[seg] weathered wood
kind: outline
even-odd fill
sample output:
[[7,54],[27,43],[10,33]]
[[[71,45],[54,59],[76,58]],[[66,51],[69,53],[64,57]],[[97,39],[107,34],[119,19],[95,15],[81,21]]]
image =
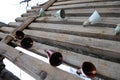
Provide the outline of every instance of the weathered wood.
[[[83,9],[65,9],[65,13],[68,14],[76,14],[80,13],[78,14],[87,13],[92,13],[96,10],[100,13],[120,13],[119,9],[120,10],[119,8],[115,8],[113,7],[111,8],[97,8]],[[56,10],[50,10],[45,12],[48,14],[50,14],[51,12],[51,14],[56,12]]]
[[[10,35],[15,35],[16,31],[20,30],[21,31],[25,29],[23,28],[26,28],[35,18],[36,20],[36,17],[32,17],[30,18],[25,21],[17,28],[10,33]],[[5,37],[2,41],[6,43],[9,43],[13,38],[12,37],[8,35],[8,36]]]
[[[25,21],[17,28],[12,32],[11,31],[10,35],[15,35],[15,32],[19,30],[20,31],[24,30],[27,26],[33,22],[38,16],[37,15],[29,18]],[[51,0],[49,1],[44,5],[42,6],[43,10],[45,10],[55,2],[55,0]],[[9,43],[13,38],[10,36],[5,36],[7,37],[2,40],[2,41],[6,43]]]
[[[119,72],[120,71],[116,70],[120,68],[120,64],[118,63],[116,63],[100,59],[84,55],[77,53],[76,53],[62,49],[56,47],[50,46],[36,42],[34,42],[34,44],[32,48],[30,50],[34,52],[39,55],[42,55],[47,57],[47,54],[43,51],[46,49],[54,50],[58,52],[61,52],[63,56],[63,60],[66,64],[67,62],[67,65],[72,66],[77,66],[77,67],[81,66],[84,61],[89,61],[93,63],[95,64],[93,65],[95,65],[97,69],[97,73],[101,75],[103,75],[103,77],[102,77],[98,75],[98,77],[100,77],[104,79],[104,80],[108,80],[108,79],[104,77],[107,76],[107,77],[116,79],[120,77],[119,76],[118,74],[120,74],[115,72]],[[100,66],[102,65],[104,64],[102,63],[107,64],[104,66]],[[108,66],[111,65],[113,66]],[[114,65],[114,70],[113,68]],[[105,74],[108,73],[110,74]],[[114,71],[115,73],[113,73]],[[110,78],[109,80],[111,80]],[[18,44],[19,46],[19,43]],[[113,76],[110,76],[111,75]]]
[[[65,19],[61,19],[53,17],[45,17],[41,18],[37,18],[36,21],[39,22],[45,22],[47,25],[47,22],[50,23],[65,24],[67,24],[71,25],[72,24],[77,25],[81,26],[80,25],[82,26],[83,22],[89,19],[87,18],[89,17],[66,17]],[[120,18],[112,17],[102,17],[102,21],[99,22],[95,24],[89,26],[102,27],[100,28],[105,27],[110,27],[115,28],[118,23],[119,25],[119,22]]]
[[[82,50],[90,52],[93,52],[95,54],[101,56],[99,55],[109,58],[109,57],[119,59],[120,57],[120,50],[119,52],[120,45],[119,45],[120,43],[118,42],[110,41],[106,40],[102,40],[90,38],[82,37],[75,36],[63,34],[53,33],[48,32],[36,31],[25,31],[25,33],[29,35],[31,32],[32,34],[30,35],[35,36],[40,38],[37,39],[44,38],[45,38],[52,41],[51,44],[53,43],[57,45],[58,45],[58,44],[67,48],[68,47],[70,47],[74,49],[72,50],[79,49],[77,50]],[[47,43],[48,42],[49,44],[49,41],[45,42]],[[37,36],[38,35],[40,36]]]
[[[48,10],[62,9],[69,9],[72,8],[70,9],[79,8],[96,8],[100,7],[98,8],[105,7],[119,7],[120,5],[120,1],[113,1],[111,2],[104,2],[90,3],[76,4],[66,5],[56,6],[52,6],[47,9]],[[37,8],[39,7],[35,7],[33,8]]]
[[[58,1],[53,4],[54,5],[60,5],[73,4],[78,3],[76,4],[81,3],[90,3],[95,2],[93,3],[98,2],[103,2],[107,1],[105,2],[110,1],[114,1],[112,0],[61,0],[61,2]],[[118,0],[113,0],[116,1],[120,1]]]
[[0,37],[1,39],[5,37],[7,35],[1,32],[0,33]]
[[[101,17],[117,17],[118,16],[119,18],[119,15],[116,14],[120,14],[120,9],[118,8],[107,8],[109,9],[105,8],[100,9],[102,8],[93,8],[91,9],[67,9],[65,10],[66,16],[83,16],[81,17],[86,16],[88,17],[96,10],[100,13]],[[27,13],[25,13],[20,16],[25,17],[35,14],[33,13],[38,10],[34,9],[33,10]],[[52,15],[50,14],[54,15],[56,12],[56,10],[48,10],[50,11],[46,11],[46,15]],[[107,10],[106,11],[106,9],[107,9]]]
[[[116,79],[119,78],[119,75],[116,74],[119,74],[115,72],[120,72],[116,69],[119,69],[120,65],[119,63],[116,63],[100,59],[84,55],[77,53],[77,54],[74,52],[73,52],[66,50],[51,46],[50,46],[36,42],[35,41],[33,46],[30,50],[34,51],[35,52],[39,52],[35,54],[42,55],[46,56],[46,53],[44,51],[45,49],[49,49],[57,51],[62,53],[64,62],[73,66],[81,66],[84,61],[89,61],[94,63],[94,64],[97,68],[97,73],[101,74],[105,76],[108,76],[108,77]],[[105,66],[100,66],[103,65],[103,63],[107,65]],[[113,76],[110,77],[111,74]],[[113,65],[111,66],[108,65]],[[114,65],[114,70],[113,68]],[[108,74],[105,73],[110,73]],[[108,68],[110,69],[107,69]]]
[[[18,17],[14,20],[17,22],[22,22],[28,18],[26,17]],[[8,24],[9,24],[9,23],[8,22]]]
[[60,1],[71,1],[69,0],[57,0],[57,2]]
[[[115,35],[115,31],[114,28],[110,28],[104,27],[106,28],[100,27],[92,27],[94,26],[90,27],[85,27],[78,25],[71,25],[73,24],[69,25],[59,24],[43,23],[31,23],[33,24],[29,25],[29,29],[37,30],[44,31],[54,32],[58,33],[73,34],[71,35],[85,36],[90,37],[106,39],[115,40],[119,41],[120,39],[120,37]],[[13,22],[9,23],[9,26],[13,26],[16,27],[20,25],[21,23],[22,22],[17,22],[13,23],[15,22],[11,23]],[[43,19],[43,20],[47,18],[40,18],[42,19],[36,19],[39,20],[39,21]],[[6,31],[7,30],[3,27],[4,28],[0,28],[2,29]],[[57,26],[59,27],[56,27]]]
[[3,55],[10,60],[15,64],[17,65],[24,70],[34,77],[36,80],[41,80],[39,74],[41,71],[46,71],[48,75],[47,76],[48,79],[51,80],[71,80],[69,79],[74,80],[81,80],[81,79],[74,75],[61,70],[51,66],[48,64],[42,61],[28,55],[23,53],[22,52],[15,49],[5,44],[0,42],[0,54]]
[[34,6],[31,8],[36,7],[43,8],[43,10],[45,10],[49,8],[56,0],[49,0],[47,3],[42,6]]
[[[89,18],[87,17],[66,17],[65,19],[61,19],[53,17],[40,17],[42,18],[38,18],[34,21],[39,22],[43,22],[47,24],[48,23],[61,24],[77,25],[82,26],[83,22],[87,20]],[[116,24],[120,24],[119,23],[120,18],[112,17],[102,17],[102,21],[99,22],[95,24],[89,26],[98,27],[102,27],[100,28],[106,27],[110,27],[114,28],[118,25]],[[16,18],[16,21],[18,22],[22,22],[28,17],[20,17]]]
[[[39,22],[43,22],[47,24],[48,23],[61,24],[77,25],[83,26],[82,25],[84,21],[87,21],[88,17],[66,17],[65,19],[61,19],[51,16],[53,17],[44,17],[38,18],[34,21]],[[118,25],[116,24],[119,24],[119,20],[120,20],[119,18],[111,17],[107,18],[109,17],[102,17],[102,21],[101,21],[97,23],[89,26],[99,27],[103,28],[104,27],[110,27],[114,28]],[[21,16],[20,18],[16,18],[17,23],[18,22],[21,22],[25,20],[25,17],[22,18]]]
[[[31,30],[25,30],[25,32],[24,30],[25,34],[36,37],[37,39],[38,37],[38,41],[49,44],[55,46],[59,46],[57,47],[63,46],[60,48],[64,48],[63,47],[67,49],[72,51],[79,52],[79,50],[90,52],[88,54],[91,52],[92,52],[92,55],[97,56],[104,59],[104,58],[110,60],[111,60],[115,61],[120,62],[116,60],[119,60],[120,56],[120,49],[119,51],[120,46],[120,42],[114,41],[106,40],[91,38],[76,36],[59,33],[54,33],[41,31]],[[15,28],[11,28],[10,30],[10,27],[8,31],[12,30],[13,29]]]
[[[51,23],[55,22],[56,23],[57,22],[61,24],[61,23],[64,24],[71,24],[69,23],[77,25],[83,25],[81,24],[89,18],[87,17],[66,17],[65,19],[61,19],[51,16],[52,17],[48,16],[47,16],[45,17],[41,17],[36,19],[35,21],[40,22],[46,22],[50,23],[51,21]],[[110,26],[103,26],[104,27],[117,27],[115,25],[119,24],[120,18],[118,17],[102,17],[102,21],[101,21],[95,24],[98,26],[102,26],[103,24],[106,25],[105,24]],[[26,17],[17,17],[15,20],[18,22],[22,22],[28,18]]]
[[1,73],[0,74],[0,78],[1,76],[2,80],[20,80],[20,79],[10,72],[6,69],[3,69]]

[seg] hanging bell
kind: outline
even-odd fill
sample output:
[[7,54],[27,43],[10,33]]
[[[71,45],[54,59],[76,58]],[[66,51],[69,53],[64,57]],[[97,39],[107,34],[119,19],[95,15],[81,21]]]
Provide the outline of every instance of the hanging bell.
[[60,52],[56,52],[52,50],[45,50],[46,54],[47,53],[49,60],[49,61],[52,66],[60,66],[58,65],[62,64],[63,58],[62,54]]
[[20,42],[22,43],[20,43],[23,48],[28,49],[32,47],[33,45],[33,41],[30,37],[26,37]]
[[42,17],[46,15],[45,11],[44,11],[42,7],[39,11],[39,16]]
[[21,40],[22,39],[23,39],[25,34],[21,31],[16,31],[15,36],[16,38]]
[[65,13],[64,9],[60,9],[62,10],[58,10],[55,14],[55,17],[62,18],[62,19],[65,18]]
[[99,13],[95,10],[93,14],[90,16],[88,20],[83,22],[83,26],[87,26],[91,24],[95,24],[101,21],[101,17]]
[[119,35],[120,33],[120,24],[117,24],[116,29],[115,27],[115,31],[116,35]]
[[76,73],[79,75],[82,74],[84,77],[93,78],[96,76],[96,67],[90,62],[84,62],[82,65],[82,67],[78,69]]

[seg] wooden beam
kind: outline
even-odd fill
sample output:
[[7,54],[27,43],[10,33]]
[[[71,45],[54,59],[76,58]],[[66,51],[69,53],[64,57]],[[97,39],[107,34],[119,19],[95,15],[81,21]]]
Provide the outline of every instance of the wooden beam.
[[69,79],[74,80],[83,80],[78,77],[74,75],[61,70],[57,68],[53,67],[47,63],[44,62],[33,57],[23,53],[22,52],[15,49],[9,46],[4,43],[0,42],[0,54],[5,56],[5,57],[11,61],[15,64],[17,65],[24,70],[29,74],[35,78],[37,80],[41,80],[39,74],[41,71],[46,71],[48,75],[47,76],[48,80],[71,80]]
[[[87,20],[89,18],[87,17],[66,17],[65,19],[61,19],[51,16],[52,17],[48,16],[46,17],[37,18],[35,21],[36,22],[42,22],[43,24],[43,22],[47,24],[48,22],[48,24],[51,23],[58,24],[62,24],[77,25],[82,26],[83,22]],[[99,22],[95,24],[91,25],[88,26],[98,27],[102,27],[101,28],[105,27],[109,27],[114,28],[118,25],[116,24],[120,24],[119,23],[120,18],[112,17],[102,17],[102,21]],[[28,17],[19,17],[15,19],[17,22],[22,22]],[[10,22],[9,24],[11,24]]]
[[[70,64],[70,66],[73,65],[71,66],[76,66],[78,67],[83,65],[81,64],[85,61],[89,61],[93,63],[96,67],[97,69],[97,73],[102,75],[105,76],[109,77],[110,78],[118,79],[119,77],[118,73],[119,74],[118,68],[119,70],[120,68],[120,64],[118,63],[116,63],[100,59],[89,56],[84,55],[77,53],[66,50],[51,46],[43,44],[36,42],[34,42],[34,44],[32,48],[33,51],[38,52],[39,52],[39,55],[46,55],[46,53],[44,51],[45,49],[49,49],[57,51],[62,53],[64,62]],[[102,77],[103,79],[105,78],[103,77]],[[110,74],[105,74],[108,73]],[[105,63],[105,67],[104,65]],[[113,68],[114,66],[114,70]]]
[[[17,28],[12,32],[11,31],[10,35],[15,35],[15,32],[19,30],[22,31],[23,30],[36,19],[38,16],[37,15],[33,17],[32,17],[29,18],[25,21]],[[52,0],[48,1],[45,5],[42,6],[43,10],[45,10],[55,2],[57,0]],[[6,43],[9,43],[13,38],[10,36],[5,36],[7,37],[2,40],[2,41]]]
[[46,10],[57,0],[49,0],[47,3],[42,6],[33,6],[32,8],[36,7],[40,7],[44,9],[42,10]]
[[0,32],[0,37],[1,39],[4,38],[7,34]]
[[[120,41],[120,37],[115,35],[115,31],[114,28],[110,28],[104,27],[105,28],[101,27],[96,27],[90,26],[92,27],[88,26],[90,27],[85,27],[78,25],[71,25],[73,24],[69,25],[59,24],[45,23],[31,23],[33,24],[29,25],[29,29],[44,31],[54,32],[58,33],[62,33],[74,35],[83,36],[98,38],[114,40]],[[17,22],[13,23],[15,22],[11,23],[13,22],[9,23],[9,26],[13,26],[16,27],[20,25],[21,23],[22,22]],[[37,20],[39,21],[43,21],[48,18],[39,18],[41,19],[36,19],[37,22]],[[3,29],[6,27],[4,27],[0,29],[6,30],[8,29]],[[53,20],[49,18],[48,21],[51,20]],[[60,20],[58,19],[52,19],[55,20]],[[66,22],[63,20],[63,21],[61,20],[62,22]],[[56,27],[57,26],[59,27]]]
[[[93,8],[87,9],[89,8],[85,9],[65,9],[65,13],[68,14],[76,14],[80,13],[78,14],[86,13],[90,14],[94,12],[96,9],[100,14],[105,13],[114,13],[112,12],[116,13],[120,13],[119,9],[120,10],[119,8],[115,8],[113,7],[111,8]],[[56,12],[56,10],[50,10],[46,11],[47,14],[51,14],[52,12],[52,14]]]
[[[105,80],[112,80],[116,79],[116,74],[119,74],[111,68],[113,68],[113,65],[112,67],[108,66],[102,66],[101,68],[102,63],[105,63],[107,65],[114,64],[115,69],[116,68],[120,68],[119,67],[120,64],[118,63],[111,62],[104,60],[92,57],[84,55],[77,53],[76,53],[66,50],[51,46],[39,43],[40,42],[35,42],[38,40],[33,39],[35,40],[34,43],[33,47],[30,49],[29,50],[33,52],[36,52],[34,53],[38,55],[42,56],[41,55],[45,57],[47,57],[47,55],[44,50],[46,49],[47,51],[48,49],[52,50],[62,53],[63,57],[63,65],[64,63],[72,67],[75,67],[76,69],[81,66],[83,65],[81,64],[85,61],[89,61],[93,63],[95,64],[93,65],[95,65],[97,69],[97,74],[99,74],[95,76]],[[100,70],[104,68],[102,67],[106,68],[105,67],[110,68],[106,70],[106,69],[104,71]],[[13,43],[18,45],[19,46],[20,46],[19,43],[20,42],[13,42]],[[109,75],[105,73],[109,72],[112,76],[113,75],[112,77],[108,76]],[[112,72],[115,72],[116,73],[114,76]],[[114,79],[112,78],[115,77]],[[100,62],[98,61],[100,60]],[[114,71],[111,71],[112,70]]]
[[14,74],[10,72],[6,69],[3,69],[0,74],[0,76],[2,79],[3,80],[21,80],[19,78],[14,75]]
[[[43,43],[49,44],[55,46],[63,48],[63,47],[67,49],[73,51],[78,52],[80,51],[78,50],[83,51],[84,54],[89,55],[89,53],[95,56],[96,57],[102,58],[104,59],[111,60],[117,62],[119,62],[120,53],[119,49],[120,45],[120,42],[107,40],[98,39],[85,37],[77,36],[70,35],[66,34],[58,33],[46,32],[42,31],[30,30],[25,30],[25,32],[24,30],[25,34],[32,36],[34,37],[32,38],[36,37],[38,40],[39,41]],[[15,28],[13,28],[9,29],[11,28],[7,29],[7,30],[11,30]],[[88,53],[85,52],[87,51]]]
[[[77,8],[81,9],[79,8],[95,8],[108,7],[118,7],[120,4],[119,5],[120,1],[113,1],[111,2],[104,2],[90,3],[76,4],[67,5],[53,6],[50,7],[46,10],[50,10],[61,9],[70,9],[71,8],[72,9]],[[34,8],[38,8],[40,7],[36,7]]]
[[91,38],[84,37],[80,37],[76,36],[63,34],[55,33],[46,32],[40,31],[33,31],[29,30],[31,31],[27,30],[29,31],[26,30],[25,32],[28,36],[31,32],[31,36],[39,37],[38,38],[39,41],[47,44],[47,43],[54,46],[58,46],[60,47],[61,45],[61,48],[65,48],[72,51],[79,52],[79,50],[80,50],[84,51],[82,52],[87,51],[89,56],[89,52],[93,53],[92,54],[97,56],[103,58],[103,55],[105,59],[109,59],[113,60],[112,59],[117,61],[120,62],[118,61],[120,58],[120,53],[119,49],[120,45],[119,45],[120,43],[115,41],[103,40]]
[[[113,0],[105,0],[105,1],[102,0],[61,0],[61,1],[60,0],[54,3],[53,5],[57,6],[56,5],[66,5],[66,4],[74,4],[76,3],[79,4],[79,3],[92,3],[93,2],[93,3],[96,3],[96,2],[107,2],[107,1],[113,1]],[[114,1],[119,1],[119,0],[114,0]],[[60,2],[59,1],[60,1]]]
[[[117,17],[117,16],[120,17],[119,15],[116,15],[120,13],[120,9],[119,8],[65,9],[66,16],[81,16],[81,17],[86,16],[88,17],[96,10],[100,13],[101,17]],[[33,10],[31,10],[30,12],[27,13],[25,13],[21,15],[22,17],[27,17],[27,16],[30,16],[33,15],[35,11],[37,11],[37,9],[33,9]],[[57,10],[48,10],[48,11],[46,11],[46,15],[52,15],[53,16],[56,13]],[[58,10],[59,10],[59,9]]]
[[[69,23],[74,24],[78,25],[76,24],[81,25],[83,25],[81,24],[89,18],[87,17],[67,17],[64,19],[60,19],[53,16],[47,16],[45,17],[38,18],[34,21],[39,22],[48,22],[46,24],[51,22],[51,23],[55,22],[56,23],[57,22],[61,24],[62,23],[63,24],[67,23],[65,24],[71,24]],[[105,25],[110,25],[108,26],[102,26],[105,27],[116,27],[117,23],[118,25],[119,23],[120,18],[118,17],[102,17],[102,21],[101,21],[95,24],[98,26],[101,26],[107,24]],[[26,17],[18,17],[14,20],[16,20],[16,22],[22,22],[28,18]],[[96,25],[91,25],[94,26]]]

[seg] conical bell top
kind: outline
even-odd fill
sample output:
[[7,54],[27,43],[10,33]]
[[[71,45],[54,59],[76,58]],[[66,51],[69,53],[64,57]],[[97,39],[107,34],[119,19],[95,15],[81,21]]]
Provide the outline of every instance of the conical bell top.
[[117,24],[116,29],[115,27],[115,31],[116,35],[120,35],[120,24]]
[[62,10],[58,10],[55,14],[56,17],[61,18],[63,18],[61,19],[65,18],[65,13],[64,9],[60,9]]
[[89,21],[92,25],[93,24],[97,23],[101,21],[101,17],[99,13],[97,12],[99,11],[94,11],[94,13],[89,17]]
[[15,34],[17,39],[23,39],[24,37],[24,33],[21,31],[16,31],[16,33]]
[[28,49],[32,47],[33,45],[33,40],[29,37],[25,37],[21,42],[21,46],[26,49]]
[[52,50],[45,50],[45,51],[48,55],[49,61],[52,66],[60,66],[58,65],[62,64],[63,58],[62,54],[60,52],[56,52]]
[[45,11],[44,11],[42,7],[39,11],[39,16],[42,17],[46,15]]
[[82,75],[87,76],[89,78],[94,78],[96,74],[96,67],[90,62],[85,62],[82,64],[81,71]]
[[83,22],[83,26],[86,26],[91,24],[95,24],[101,21],[101,17],[99,13],[97,13],[99,12],[95,10],[91,16],[90,16],[88,20]]

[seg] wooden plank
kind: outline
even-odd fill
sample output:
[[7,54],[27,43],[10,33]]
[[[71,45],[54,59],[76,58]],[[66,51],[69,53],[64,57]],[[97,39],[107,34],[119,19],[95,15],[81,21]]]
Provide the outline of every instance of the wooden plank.
[[[89,52],[85,55],[88,55],[91,51],[91,54],[97,57],[97,56],[101,58],[104,58],[108,60],[113,60],[119,62],[120,56],[120,49],[119,51],[120,46],[120,42],[114,41],[106,40],[91,38],[76,36],[64,34],[47,32],[42,31],[30,30],[25,30],[25,34],[35,37],[37,37],[39,41],[44,43],[49,44],[51,45],[60,47],[61,45],[62,49],[64,46],[64,48],[72,51],[79,52],[79,50],[85,51]],[[13,29],[15,28],[9,28],[9,31]]]
[[70,0],[57,0],[57,2],[64,1],[72,1]]
[[[44,23],[31,23],[33,24],[29,25],[29,29],[37,30],[44,31],[52,32],[61,33],[74,35],[83,36],[91,37],[103,39],[107,39],[120,41],[120,37],[115,35],[115,31],[114,28],[110,28],[104,27],[105,28],[97,27],[92,27],[94,26],[90,27],[85,27],[78,25],[70,25],[58,24]],[[22,23],[20,22],[19,22],[13,23],[15,22],[11,23],[13,22],[9,23],[9,26],[18,26]],[[2,29],[5,30],[7,29]],[[56,27],[57,26],[59,27]]]
[[[100,7],[98,8],[105,7],[119,7],[120,3],[120,1],[113,1],[111,2],[104,2],[90,3],[76,4],[66,5],[56,6],[52,6],[47,9],[48,10],[62,9],[69,9],[72,8],[70,9],[77,8],[96,8]],[[39,7],[34,7],[37,8]]]
[[0,32],[0,37],[1,39],[5,37],[7,35],[4,33]]
[[[74,0],[64,1],[65,0],[61,1],[59,3],[59,1],[54,3],[53,5],[56,5],[54,6],[59,5],[74,4],[77,3],[77,4],[80,3],[90,3],[95,2],[93,3],[98,2],[103,2],[107,1],[105,2],[110,1],[114,1],[112,0],[104,0],[106,1],[100,0]],[[116,1],[120,1],[118,0],[113,0]]]
[[[118,42],[106,40],[102,40],[90,38],[84,37],[75,36],[63,34],[53,33],[47,32],[37,31],[33,31],[29,30],[31,31],[25,31],[25,33],[29,35],[31,33],[32,36],[35,36],[41,38],[47,38],[45,39],[51,40],[51,44],[53,43],[57,45],[58,44],[65,47],[66,45],[66,47],[70,47],[74,49],[83,50],[90,52],[92,52],[96,54],[96,55],[100,55],[109,57],[113,58],[118,59],[120,58],[120,53],[119,49],[120,47],[120,43]],[[56,43],[53,42],[55,41]],[[40,36],[37,36],[38,35]],[[48,42],[49,44],[49,41]]]
[[[64,24],[75,25],[79,25],[80,26],[81,25],[82,27],[83,22],[89,19],[87,18],[89,17],[66,17],[65,19],[61,19],[53,17],[43,17],[41,18],[37,18],[36,21],[37,22],[52,23],[56,24],[54,23],[59,24]],[[119,25],[119,22],[120,18],[112,17],[104,17],[100,18],[103,19],[101,21],[95,24],[89,26],[98,27],[108,27],[115,28],[118,23]]]
[[[116,15],[119,14],[120,14],[120,9],[118,8],[89,8],[85,9],[65,9],[66,16],[83,16],[81,17],[85,16],[89,17],[95,10],[97,10],[101,16],[102,17],[120,17],[120,16]],[[56,10],[48,10],[50,11],[46,11],[47,16],[48,15],[52,14],[53,16],[56,12]],[[29,14],[29,13],[28,12],[28,14]],[[25,14],[24,15],[25,17]]]
[[20,51],[16,50],[13,48],[5,44],[0,42],[0,54],[3,55],[10,60],[15,64],[19,66],[21,68],[27,72],[35,78],[37,79],[35,80],[41,80],[39,75],[41,71],[46,71],[48,75],[47,76],[48,79],[51,80],[71,80],[69,79],[74,80],[83,80],[81,79],[76,76],[61,70],[51,66],[48,64],[44,62],[33,57],[23,53]]
[[[65,9],[65,13],[68,14],[75,14],[80,13],[78,14],[86,13],[90,13],[90,14],[94,12],[96,10],[100,13],[114,13],[112,12],[116,13],[120,13],[119,9],[120,10],[119,8],[113,8],[115,7],[111,8],[97,8],[83,9]],[[46,11],[47,14],[51,14],[50,13],[52,14],[56,12],[56,10],[49,10],[51,11]]]
[[[35,6],[37,7],[41,8],[40,7],[44,9],[42,10],[46,10],[57,0],[49,0],[47,3],[42,6]],[[33,7],[32,6],[32,8],[33,8]]]
[[[19,30],[20,31],[24,30],[27,26],[33,22],[38,16],[37,15],[29,18],[25,21],[17,28],[12,32],[11,33],[10,35],[15,35],[15,32]],[[52,5],[56,0],[52,0],[48,1],[45,5],[42,6],[43,10],[49,9],[47,8]],[[6,43],[10,43],[8,42],[12,41],[13,38],[10,36],[5,36],[7,37],[2,40],[2,41]]]
[[59,2],[59,1],[54,3],[53,6],[60,5],[75,4],[83,3],[92,2],[100,2],[102,0],[71,0],[67,1],[63,1]]
[[[14,20],[17,22],[22,22],[28,18],[29,17],[18,17]],[[9,24],[9,23],[8,22],[8,24]]]
[[[117,69],[120,68],[120,64],[119,63],[115,63],[100,59],[84,55],[77,53],[76,53],[69,51],[54,47],[46,45],[40,43],[34,42],[34,47],[33,45],[32,49],[35,50],[44,55],[46,55],[46,52],[45,54],[44,49],[49,49],[54,50],[60,52],[62,52],[63,57],[64,61],[68,63],[69,64],[71,64],[75,66],[81,66],[84,61],[89,61],[95,64],[96,67],[99,74],[101,74],[110,78],[114,78],[115,79],[119,78],[119,72]],[[104,62],[105,65],[106,63],[106,66],[102,66]],[[108,66],[110,65],[114,65],[112,66]],[[114,70],[113,67],[113,66],[114,66]],[[108,73],[110,74],[105,74]],[[116,73],[117,71],[118,73]]]
[[[81,64],[85,61],[89,61],[93,63],[94,63],[95,67],[96,65],[98,75],[95,77],[99,77],[105,80],[112,80],[117,79],[115,78],[118,77],[119,78],[117,75],[116,77],[116,69],[114,70],[112,68],[114,67],[112,66],[113,67],[106,66],[101,66],[103,62],[104,63],[107,65],[109,65],[113,63],[115,68],[118,68],[119,68],[120,63],[119,65],[119,63],[115,63],[100,59],[88,56],[77,53],[76,53],[66,50],[51,46],[50,46],[36,42],[35,42],[36,41],[38,40],[35,39],[32,40],[36,40],[34,41],[34,45],[33,46],[30,50],[31,51],[32,51],[39,55],[46,56],[47,58],[47,54],[43,51],[46,49],[54,50],[58,52],[61,52],[63,56],[63,63],[64,61],[67,65],[77,68],[75,67],[79,67],[83,65]],[[113,75],[112,77],[111,77],[107,74],[106,76],[106,72],[111,73],[109,74]],[[106,70],[107,69],[103,70],[103,67],[106,68],[110,68]],[[114,71],[112,72],[115,72],[115,75],[114,75],[113,74],[111,71],[112,70]],[[17,45],[19,45],[20,46],[18,42]],[[114,79],[111,78],[115,77]],[[99,61],[100,60],[100,63]]]
[[[6,69],[3,69],[0,74],[0,76],[2,79],[3,80],[21,80],[19,78],[12,73]],[[1,79],[0,78],[0,80],[1,80]]]
[[[83,25],[81,24],[89,18],[87,17],[66,17],[65,19],[61,19],[51,16],[52,17],[48,16],[46,17],[41,17],[36,19],[35,21],[38,22],[43,22],[47,23],[45,22],[50,23],[64,24],[70,24],[79,25]],[[119,25],[120,18],[118,17],[102,17],[102,21],[99,22],[94,25],[90,25],[92,26],[103,27],[111,27],[115,28],[118,23]],[[14,20],[16,20],[16,22],[24,22],[22,21],[26,20],[27,17],[18,17]]]
[[[120,13],[120,9],[118,8],[92,8],[90,9],[65,9],[66,16],[89,16],[96,10],[100,13],[101,17],[112,17],[110,16],[116,17],[120,17],[119,15],[116,15]],[[28,13],[25,13],[20,16],[25,17],[33,15],[36,10],[37,12],[37,9],[31,9],[33,10],[29,10]],[[46,15],[52,15],[53,16],[56,12],[56,10],[48,10],[47,12],[46,10]]]

